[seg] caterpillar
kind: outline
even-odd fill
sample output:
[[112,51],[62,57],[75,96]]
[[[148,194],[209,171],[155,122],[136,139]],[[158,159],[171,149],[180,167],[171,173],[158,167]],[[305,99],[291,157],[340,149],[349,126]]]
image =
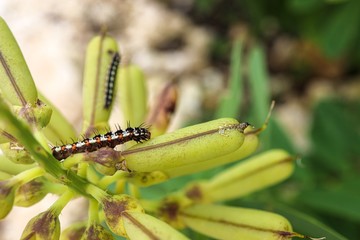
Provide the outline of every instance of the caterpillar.
[[104,108],[107,109],[110,107],[113,101],[114,91],[115,84],[118,67],[120,63],[121,59],[121,58],[118,52],[115,52],[113,55],[108,71],[106,79],[105,94]]
[[65,159],[74,154],[80,153],[97,151],[98,149],[106,147],[115,148],[117,145],[125,143],[132,140],[138,142],[146,141],[151,138],[151,134],[147,127],[143,128],[141,124],[139,127],[133,128],[129,126],[124,130],[120,128],[114,132],[110,131],[104,134],[98,134],[91,138],[85,138],[81,141],[75,142],[71,144],[67,144],[60,146],[56,146],[52,147],[52,154],[57,160],[61,161]]

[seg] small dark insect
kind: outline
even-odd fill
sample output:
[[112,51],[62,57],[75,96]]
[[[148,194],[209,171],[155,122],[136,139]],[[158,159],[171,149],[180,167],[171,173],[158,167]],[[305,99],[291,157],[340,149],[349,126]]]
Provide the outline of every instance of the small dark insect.
[[107,109],[110,107],[113,101],[114,94],[114,90],[117,72],[119,64],[120,64],[121,58],[118,52],[115,52],[113,55],[112,60],[109,67],[106,79],[105,94],[104,108]]

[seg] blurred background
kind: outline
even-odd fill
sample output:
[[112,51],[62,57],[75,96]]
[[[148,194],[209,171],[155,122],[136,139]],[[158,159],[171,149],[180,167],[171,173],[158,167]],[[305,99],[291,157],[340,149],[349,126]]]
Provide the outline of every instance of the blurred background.
[[[275,0],[271,1],[237,0],[222,1],[218,0],[110,0],[106,1],[94,0],[75,1],[1,0],[0,5],[0,15],[6,20],[21,48],[38,88],[64,115],[79,130],[82,117],[82,75],[85,51],[88,41],[104,27],[119,41],[124,62],[137,64],[144,70],[147,80],[151,105],[165,85],[171,81],[176,81],[178,88],[177,104],[171,129],[224,116],[234,117],[260,127],[265,119],[272,99],[276,104],[268,129],[262,135],[262,142],[259,151],[277,147],[286,149],[299,157],[295,173],[286,182],[229,204],[241,206],[253,206],[278,212],[288,218],[296,231],[315,237],[325,236],[329,239],[360,239],[360,77],[359,73],[360,55],[360,0]],[[18,239],[28,219],[51,204],[52,200],[46,199],[32,209],[16,208],[5,220],[0,222],[0,239]],[[177,188],[190,179],[205,178],[223,169],[219,168],[148,189],[154,195]],[[75,202],[63,216],[62,227],[75,219],[86,217],[86,210],[81,211],[81,202]],[[112,119],[115,124],[121,116],[120,110],[115,110]],[[193,233],[193,239],[207,239],[201,235]],[[74,208],[80,213],[74,215]]]

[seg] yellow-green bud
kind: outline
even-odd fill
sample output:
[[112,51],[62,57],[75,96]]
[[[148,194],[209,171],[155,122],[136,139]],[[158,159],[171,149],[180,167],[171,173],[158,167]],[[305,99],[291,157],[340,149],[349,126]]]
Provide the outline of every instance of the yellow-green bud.
[[111,148],[101,148],[96,151],[87,153],[86,160],[87,161],[94,165],[95,169],[99,172],[105,175],[112,175],[118,170],[117,167],[120,162],[120,157],[121,153]]
[[139,126],[140,124],[144,123],[145,117],[147,113],[147,95],[144,75],[142,71],[139,67],[131,65],[126,65],[120,68],[118,77],[119,85],[118,92],[119,90],[119,100],[121,108],[125,119],[135,126]]
[[4,98],[8,101],[13,105],[22,106],[24,107],[29,104],[32,106],[34,106],[37,100],[37,92],[36,87],[24,58],[20,49],[12,33],[8,27],[4,19],[0,18],[0,30],[1,34],[0,43],[0,80],[1,78],[0,90]]
[[152,216],[143,213],[135,212],[124,212],[123,215],[125,229],[129,239],[133,239],[135,240],[139,239],[144,240],[151,240],[155,239],[162,240],[170,240],[168,239],[177,240],[187,240],[188,238],[164,222]]
[[193,202],[189,200],[190,199],[182,195],[175,195],[177,194],[169,196],[162,200],[158,207],[157,212],[157,216],[162,220],[166,222],[172,226],[178,229],[184,228],[185,226],[183,222],[179,217],[179,212],[184,208],[187,206],[191,205]]
[[30,164],[34,163],[34,159],[32,157],[29,153],[24,147],[20,146],[16,143],[10,143],[5,143],[0,145],[1,150],[5,153],[4,154],[7,158],[8,159],[17,164]]
[[[141,144],[138,144],[123,152],[122,155],[126,162],[127,168],[134,171],[143,172],[162,171],[166,173],[168,169],[174,169],[189,165],[196,164],[203,161],[205,162],[212,159],[232,152],[239,148],[243,144],[244,138],[244,129],[249,125],[246,123],[239,123],[236,119],[224,118],[180,129],[174,132],[162,135]],[[182,175],[187,173],[181,173]]]
[[242,159],[252,154],[257,148],[259,144],[258,132],[254,133],[251,128],[246,128],[244,132],[245,136],[243,144],[236,150],[232,152],[225,155],[210,159],[206,161],[195,163],[191,165],[186,165],[181,167],[169,169],[166,170],[166,174],[170,177],[176,177],[181,175],[194,173],[206,170],[213,168],[232,162]]
[[[6,172],[0,171],[0,181],[11,178],[12,176],[12,175]],[[0,161],[2,160],[1,158]]]
[[53,212],[49,210],[39,214],[31,219],[26,226],[22,234],[21,239],[24,240],[33,239],[40,240],[59,239],[60,235],[60,223],[57,215]]
[[237,239],[258,240],[269,239],[267,240],[289,239],[294,236],[298,236],[298,234],[292,232],[292,228],[289,222],[283,217],[277,214],[259,210],[224,206],[207,204],[197,204],[181,210],[180,215],[181,218],[187,226],[199,232],[216,239],[234,239],[235,235]]
[[10,184],[9,180],[3,180],[5,181],[0,181],[0,219],[2,219],[6,217],[9,212],[10,212],[13,206],[15,195],[15,187],[11,184]]
[[81,240],[93,240],[97,239],[104,240],[113,240],[114,238],[112,234],[109,231],[99,224],[95,223],[94,223],[89,226],[86,229],[81,238]]
[[28,207],[38,202],[43,199],[46,196],[47,192],[42,188],[44,188],[44,184],[41,180],[37,179],[26,183],[17,188],[15,195],[15,205],[17,206]]
[[127,236],[124,227],[123,222],[123,218],[122,216],[123,212],[127,211],[144,212],[143,208],[139,204],[135,199],[127,195],[116,195],[112,196],[108,195],[101,200],[102,207],[105,214],[105,220],[111,231],[118,235],[123,236]]
[[[86,53],[86,57],[84,74],[83,95],[84,101],[83,114],[84,118],[83,131],[86,135],[90,135],[96,129],[101,130],[107,127],[107,124],[111,111],[112,104],[106,107],[107,84],[109,75],[109,70],[111,67],[115,54],[118,54],[118,47],[115,39],[109,36],[105,33],[100,36],[97,36],[92,39],[88,45]],[[115,86],[113,86],[112,92],[115,93]],[[114,75],[117,71],[117,69],[113,69]]]
[[212,201],[224,201],[229,200],[246,195],[261,189],[275,184],[289,177],[293,171],[294,167],[294,158],[285,151],[278,149],[274,149],[254,156],[222,172],[210,180],[206,185],[206,198]]
[[81,238],[85,231],[87,224],[86,222],[79,222],[71,225],[61,232],[60,239],[61,240],[77,240]]
[[275,149],[254,156],[254,157],[239,163],[223,171],[208,181],[198,182],[191,184],[186,188],[185,193],[186,196],[196,202],[213,202],[230,200],[236,198],[246,195],[258,190],[275,184],[285,179],[292,173],[294,166],[293,157],[283,150]]
[[155,171],[153,172],[147,173],[131,172],[126,175],[127,180],[131,183],[135,185],[144,187],[160,183],[161,182],[165,181],[169,178],[168,177],[164,172],[160,171]]

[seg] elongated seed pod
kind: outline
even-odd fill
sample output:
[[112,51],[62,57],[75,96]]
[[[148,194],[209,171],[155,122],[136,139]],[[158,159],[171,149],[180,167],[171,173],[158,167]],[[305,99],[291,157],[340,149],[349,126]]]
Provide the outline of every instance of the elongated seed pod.
[[125,229],[129,239],[134,240],[142,239],[143,240],[154,240],[152,239],[166,240],[170,239],[175,240],[187,240],[188,238],[183,235],[179,232],[164,222],[156,218],[151,216],[144,213],[134,212],[124,212],[123,215],[123,219]]
[[241,197],[261,189],[275,184],[289,177],[293,170],[294,166],[294,158],[285,151],[278,149],[274,149],[252,157],[229,168],[216,175],[208,181],[196,182],[188,185],[184,191],[184,193],[187,197],[196,201],[197,202],[211,202],[226,201]]
[[224,201],[239,197],[251,193],[255,191],[275,184],[289,177],[294,168],[294,158],[285,151],[278,149],[274,149],[255,156],[228,169],[216,176],[208,182],[206,191],[207,199],[211,201]]
[[125,65],[119,69],[118,80],[118,89],[119,97],[118,97],[121,109],[124,115],[124,118],[132,124],[139,125],[144,122],[147,112],[147,95],[145,79],[144,73],[142,71],[139,67],[132,65]]
[[[87,48],[84,75],[83,93],[84,105],[84,117],[83,132],[87,135],[93,132],[94,129],[100,129],[106,127],[111,111],[111,106],[110,99],[114,99],[115,88],[115,77],[118,63],[120,60],[118,53],[118,47],[115,39],[109,36],[105,34],[105,33],[92,39]],[[109,76],[114,78],[109,79]]]
[[202,171],[216,167],[245,158],[254,152],[258,148],[259,140],[257,134],[251,132],[246,129],[245,132],[245,138],[243,144],[239,148],[232,152],[225,155],[220,156],[209,159],[208,160],[188,165],[172,168],[163,171],[170,177],[175,177],[183,175]]
[[224,206],[207,204],[202,204],[200,205],[196,205],[183,209],[180,214],[181,218],[187,226],[195,230],[213,238],[230,240],[232,239],[261,240],[265,239],[270,240],[289,239],[293,236],[297,236],[297,234],[292,232],[292,228],[289,222],[283,217],[277,214],[259,210]]
[[127,165],[128,169],[140,172],[149,172],[158,170],[162,171],[167,169],[189,165],[208,160],[234,151],[243,145],[244,138],[244,129],[250,124],[246,123],[239,123],[237,120],[229,118],[224,118],[195,125],[181,129],[171,133],[165,134],[144,143],[136,145],[122,153]]
[[[0,30],[1,34],[0,41],[0,78],[1,82],[0,87],[0,91],[2,98],[12,105],[12,110],[21,118],[25,119],[29,124],[34,125],[39,128],[41,128],[47,125],[51,116],[51,109],[38,100],[38,95],[36,87],[22,53],[12,33],[4,20],[0,16]],[[8,128],[0,128],[1,135],[5,137],[12,133]],[[4,138],[0,137],[0,141],[4,142]]]
[[0,80],[1,78],[0,90],[4,98],[12,104],[19,106],[25,106],[28,104],[34,106],[37,100],[37,91],[33,80],[30,72],[19,47],[13,35],[7,25],[5,21],[0,17],[0,30],[1,34],[0,43]]

